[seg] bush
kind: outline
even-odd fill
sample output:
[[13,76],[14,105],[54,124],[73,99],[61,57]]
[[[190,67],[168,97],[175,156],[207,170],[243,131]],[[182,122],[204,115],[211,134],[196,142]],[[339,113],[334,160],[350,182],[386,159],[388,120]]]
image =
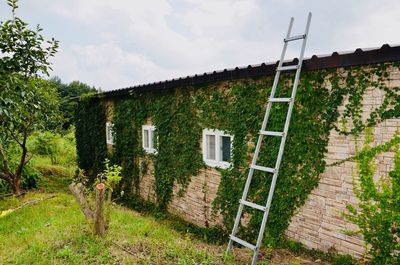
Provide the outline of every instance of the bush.
[[72,127],[63,135],[48,131],[40,132],[36,132],[29,140],[29,147],[30,151],[37,155],[44,157],[48,157],[50,160],[52,165],[60,164],[63,165],[71,165],[75,164],[76,160],[76,152],[75,145],[74,128]]
[[374,179],[375,171],[375,155],[379,152],[387,151],[387,146],[375,147],[370,147],[373,140],[371,129],[367,129],[366,133],[364,146],[360,152],[356,156],[358,180],[353,179],[354,192],[359,200],[358,207],[351,205],[347,205],[348,212],[343,215],[359,227],[359,231],[349,231],[350,234],[362,234],[367,245],[367,253],[371,258],[371,264],[400,264],[400,236],[399,232],[400,216],[400,162],[399,137],[395,136],[396,141],[393,141],[395,148],[394,168],[386,177],[382,177],[378,180]]
[[8,183],[4,180],[0,179],[0,194],[4,193],[8,193],[10,189]]
[[58,159],[60,152],[61,154],[61,139],[60,135],[50,132],[40,132],[38,133],[34,134],[32,143],[33,145],[32,151],[36,154],[44,156],[48,156],[51,160],[52,165],[57,164],[57,157]]
[[37,188],[37,183],[41,176],[41,173],[38,171],[30,167],[26,167],[23,169],[22,178],[22,188],[25,189],[30,189]]

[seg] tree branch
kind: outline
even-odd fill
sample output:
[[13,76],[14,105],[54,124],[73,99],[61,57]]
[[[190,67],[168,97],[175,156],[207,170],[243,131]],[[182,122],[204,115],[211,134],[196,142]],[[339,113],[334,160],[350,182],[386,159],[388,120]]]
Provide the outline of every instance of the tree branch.
[[27,151],[26,144],[28,133],[27,129],[25,129],[24,134],[24,136],[23,141],[21,146],[22,150],[22,152],[20,162],[15,173],[15,178],[20,178],[22,173],[23,168],[26,164],[32,158],[29,158],[26,162]]
[[3,179],[7,181],[8,182],[12,182],[12,179],[8,176],[10,175],[5,174],[4,172],[0,172],[0,179]]
[[33,157],[34,156],[30,153],[27,153],[27,156],[24,162],[24,166],[29,163],[29,162]]
[[4,175],[10,174],[9,166],[7,158],[5,153],[3,147],[2,143],[0,143],[0,153],[3,163],[3,170],[5,174]]
[[22,147],[22,144],[11,129],[7,128],[6,128],[9,132],[12,138]]

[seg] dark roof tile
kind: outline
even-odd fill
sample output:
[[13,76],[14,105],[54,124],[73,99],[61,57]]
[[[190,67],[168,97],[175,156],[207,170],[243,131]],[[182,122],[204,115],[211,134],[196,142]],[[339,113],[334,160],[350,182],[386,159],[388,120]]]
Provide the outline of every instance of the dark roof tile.
[[[199,75],[197,74],[191,76],[175,78],[174,79],[138,85],[120,89],[103,92],[105,97],[118,97],[128,95],[130,91],[138,90],[142,91],[146,91],[168,89],[191,85],[199,85],[213,82],[233,80],[273,75],[275,71],[278,61],[275,62],[263,63],[255,65],[249,65],[245,67],[236,67],[232,69],[225,69],[217,71],[208,72]],[[388,62],[400,61],[400,46],[396,45],[392,46],[385,44],[378,48],[363,49],[358,48],[353,52],[334,52],[330,55],[314,55],[310,58],[304,58],[302,70],[307,71],[343,67],[373,64]],[[283,63],[286,65],[297,64],[298,58],[292,60],[288,60]]]

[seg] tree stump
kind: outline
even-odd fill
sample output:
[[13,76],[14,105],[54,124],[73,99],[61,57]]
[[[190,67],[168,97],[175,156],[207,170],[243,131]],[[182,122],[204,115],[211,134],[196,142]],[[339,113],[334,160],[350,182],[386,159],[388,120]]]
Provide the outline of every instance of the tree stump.
[[95,210],[91,210],[89,203],[88,203],[84,193],[84,187],[82,183],[73,183],[69,185],[69,188],[78,203],[81,207],[82,212],[87,220],[94,225],[94,229],[96,234],[100,236],[104,236],[106,230],[106,226],[104,220],[104,214],[105,188],[106,188],[104,183],[100,183],[95,186],[95,192],[96,196],[95,201]]
[[104,201],[105,185],[102,183],[100,183],[95,186],[96,191],[96,208],[94,216],[94,223],[96,234],[102,236],[105,234],[105,229],[103,213],[104,205]]

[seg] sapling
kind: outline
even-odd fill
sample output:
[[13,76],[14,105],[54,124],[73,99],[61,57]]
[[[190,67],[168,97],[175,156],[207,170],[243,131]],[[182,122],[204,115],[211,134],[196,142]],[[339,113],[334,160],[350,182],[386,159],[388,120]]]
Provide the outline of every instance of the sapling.
[[[82,211],[89,223],[93,226],[95,234],[103,237],[109,226],[110,220],[110,215],[112,200],[112,194],[114,189],[121,179],[121,175],[122,167],[115,165],[109,165],[109,160],[106,158],[104,171],[98,175],[97,180],[94,185],[95,195],[95,203],[94,207],[88,203],[88,198],[84,191],[84,184],[87,178],[85,175],[83,169],[78,171],[76,182],[69,185],[69,188],[72,193],[81,207]],[[105,214],[103,213],[105,208]]]

